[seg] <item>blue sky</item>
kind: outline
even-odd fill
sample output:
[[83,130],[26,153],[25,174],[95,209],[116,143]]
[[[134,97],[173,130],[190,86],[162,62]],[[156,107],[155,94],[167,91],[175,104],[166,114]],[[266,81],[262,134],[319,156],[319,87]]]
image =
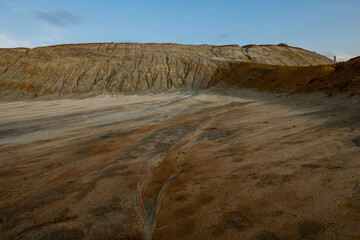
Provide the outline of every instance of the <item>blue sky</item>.
[[187,44],[211,44],[215,45],[236,44],[242,45],[253,44],[272,44],[285,43],[311,50],[330,56],[337,55],[339,60],[344,60],[354,56],[360,55],[360,0],[254,0],[224,0],[220,1],[210,0],[175,1],[165,0],[148,1],[136,0],[101,0],[55,0],[0,0],[0,47],[33,47],[66,43],[105,42],[167,42]]

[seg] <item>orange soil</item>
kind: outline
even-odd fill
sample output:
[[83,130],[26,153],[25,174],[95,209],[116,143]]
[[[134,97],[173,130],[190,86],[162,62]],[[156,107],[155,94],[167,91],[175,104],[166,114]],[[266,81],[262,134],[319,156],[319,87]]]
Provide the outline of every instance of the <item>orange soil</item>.
[[223,64],[216,76],[215,81],[247,88],[253,88],[257,90],[264,91],[278,92],[299,93],[322,92],[330,94],[336,94],[345,92],[349,92],[356,94],[360,94],[360,56],[343,63],[339,63],[335,65],[312,66],[300,67],[279,66],[254,63],[229,63]]

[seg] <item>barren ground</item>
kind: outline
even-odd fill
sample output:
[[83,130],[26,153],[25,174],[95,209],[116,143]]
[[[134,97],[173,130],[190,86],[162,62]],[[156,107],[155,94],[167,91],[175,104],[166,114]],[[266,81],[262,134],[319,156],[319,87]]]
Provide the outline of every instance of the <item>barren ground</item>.
[[0,239],[263,239],[360,239],[360,97],[327,97],[323,95],[278,95],[239,90],[227,91],[218,89],[192,93],[170,93],[153,95],[104,96],[82,99],[35,100],[30,101],[0,102]]

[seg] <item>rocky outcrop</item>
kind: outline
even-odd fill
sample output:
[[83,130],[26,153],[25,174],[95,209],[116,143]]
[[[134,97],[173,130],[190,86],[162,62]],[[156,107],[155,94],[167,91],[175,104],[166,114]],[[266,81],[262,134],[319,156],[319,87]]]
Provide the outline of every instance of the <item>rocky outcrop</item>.
[[218,74],[224,64],[236,64],[244,62],[250,62],[275,65],[292,66],[300,66],[333,64],[333,61],[319,54],[301,49],[288,46],[284,44],[278,45],[250,45],[242,47],[235,45],[222,46],[196,45],[162,44],[152,44],[100,43],[98,44],[80,44],[62,45],[29,49],[0,49],[0,95],[13,97],[24,96],[37,96],[54,94],[61,95],[91,93],[95,94],[106,93],[156,91],[179,89],[203,89],[214,85],[219,78]]

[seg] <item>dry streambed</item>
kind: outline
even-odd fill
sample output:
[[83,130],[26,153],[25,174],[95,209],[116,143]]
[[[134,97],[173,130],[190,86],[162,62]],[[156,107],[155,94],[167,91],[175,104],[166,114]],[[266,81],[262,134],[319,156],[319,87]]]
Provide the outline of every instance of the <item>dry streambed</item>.
[[248,91],[210,90],[197,93],[172,93],[152,95],[102,96],[92,98],[4,102],[0,104],[0,239],[292,239],[358,239],[360,235],[360,105],[358,97],[326,97],[321,95],[291,96],[257,93]]

